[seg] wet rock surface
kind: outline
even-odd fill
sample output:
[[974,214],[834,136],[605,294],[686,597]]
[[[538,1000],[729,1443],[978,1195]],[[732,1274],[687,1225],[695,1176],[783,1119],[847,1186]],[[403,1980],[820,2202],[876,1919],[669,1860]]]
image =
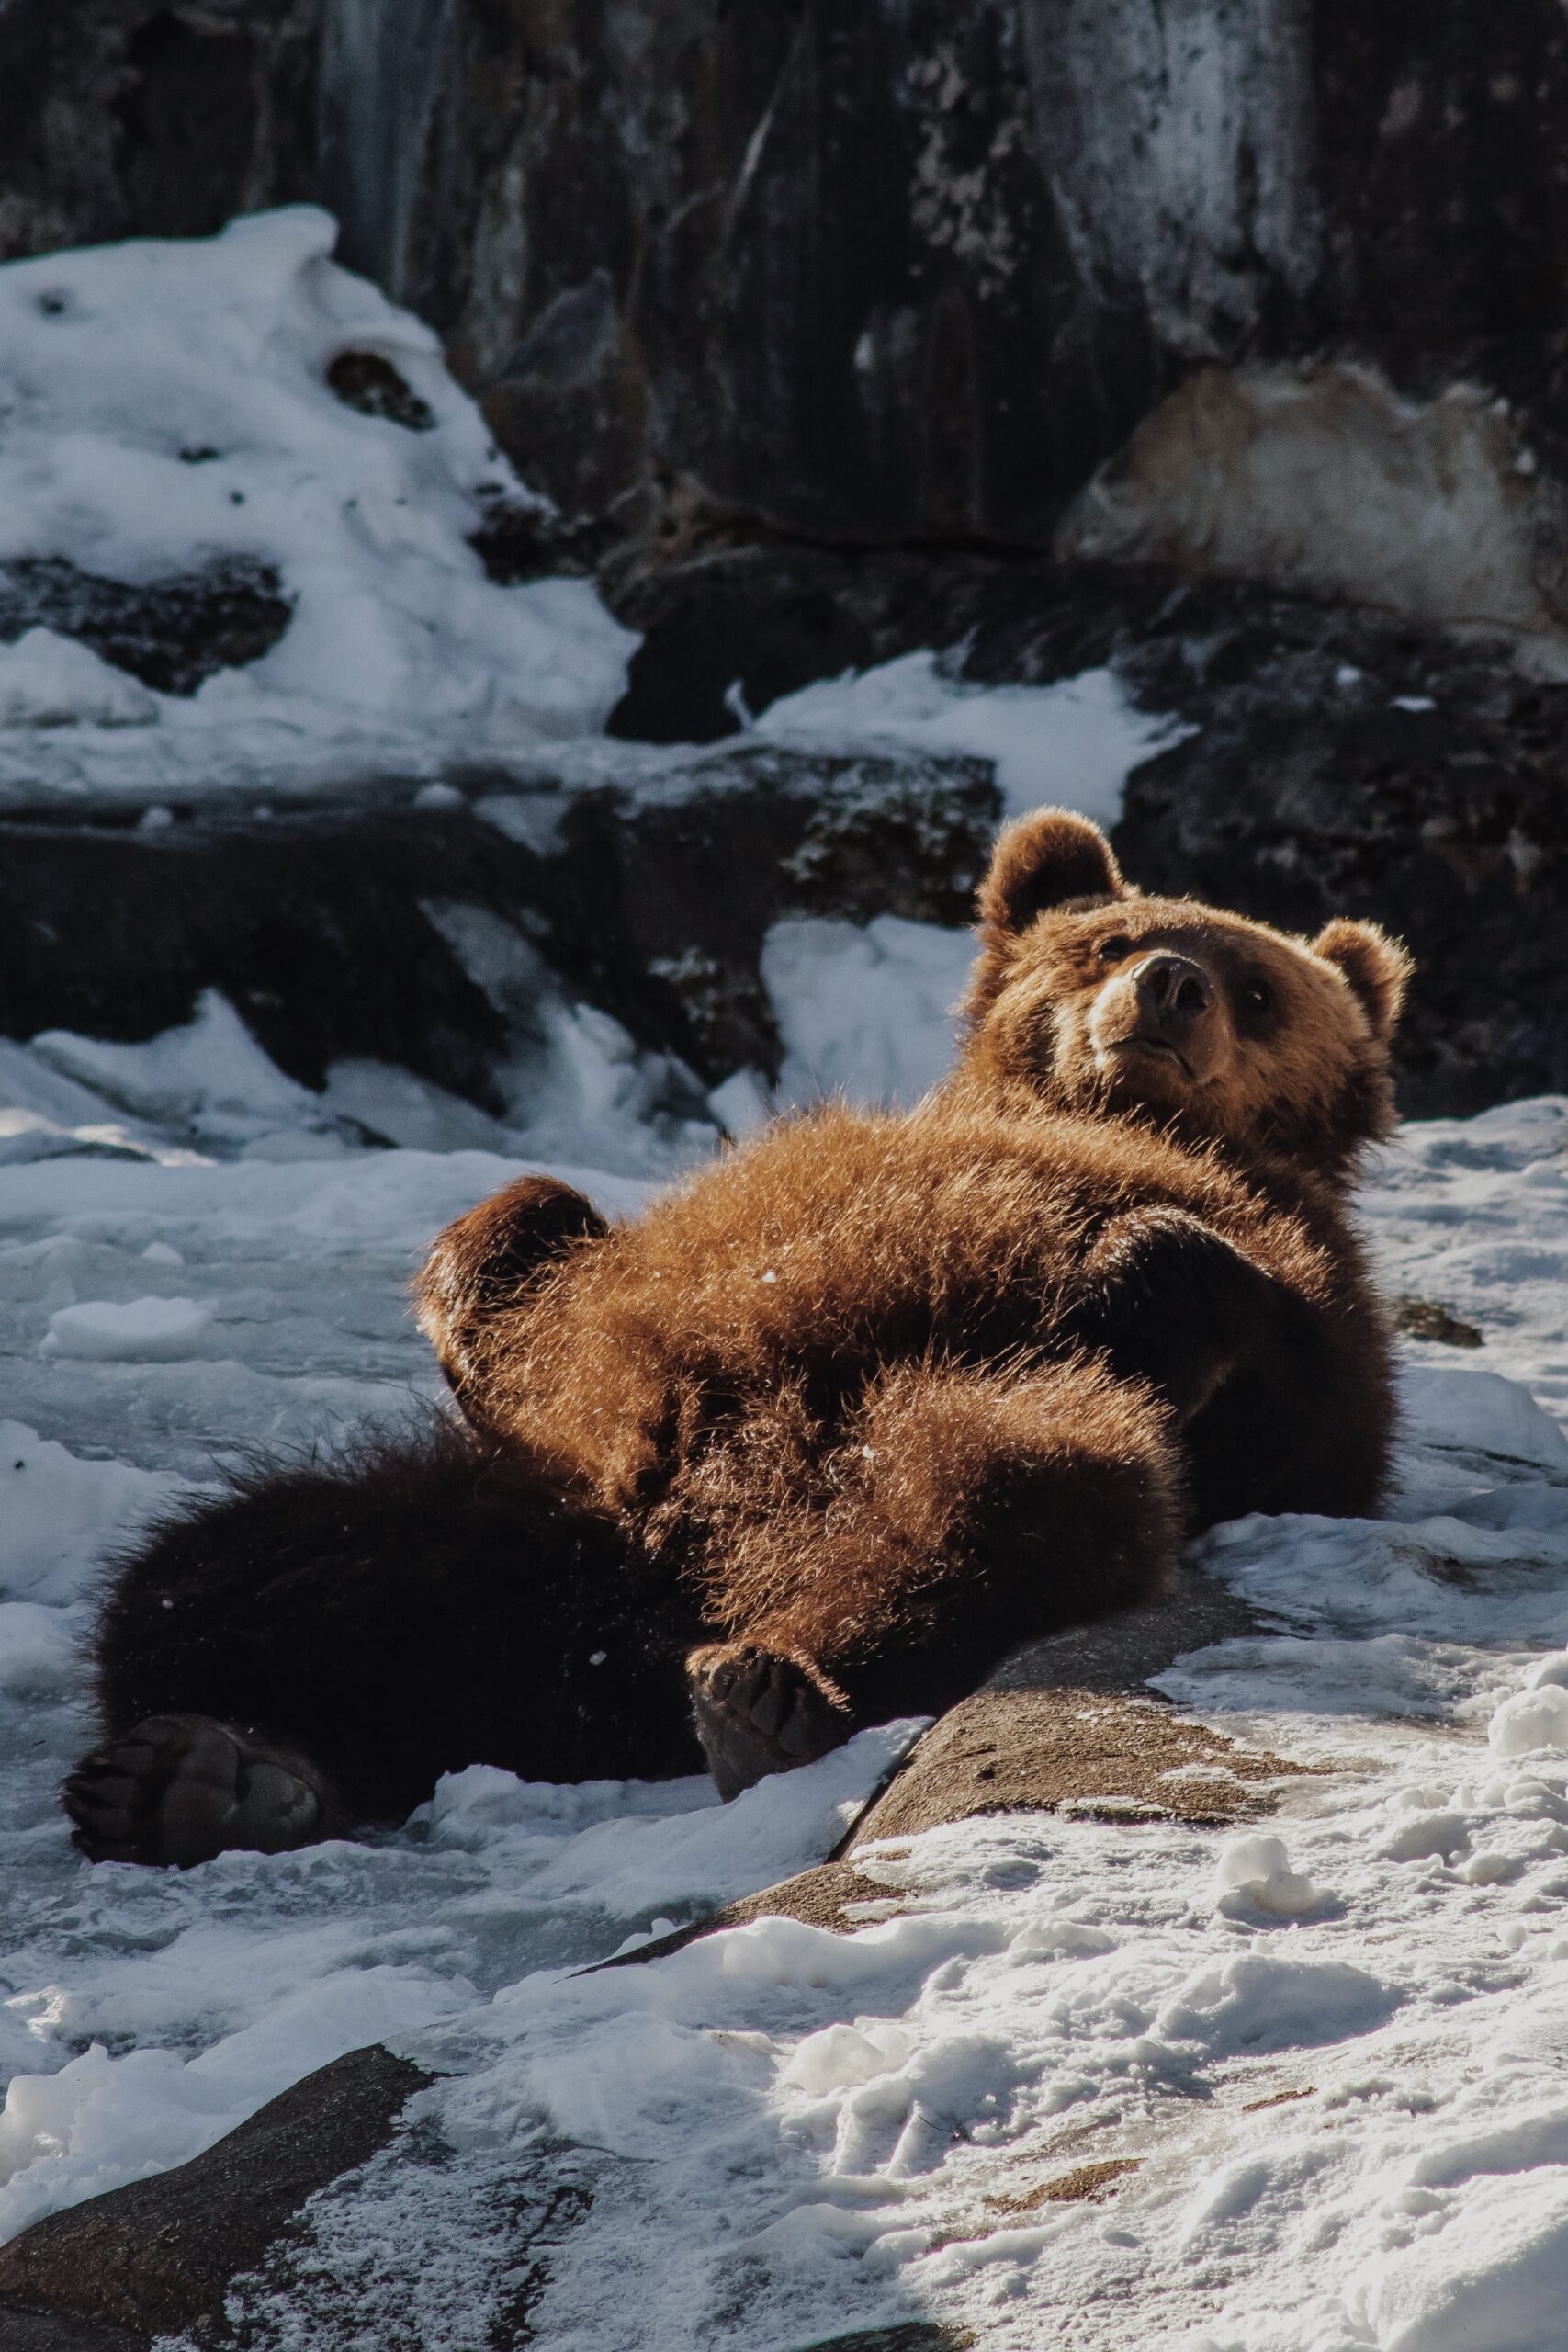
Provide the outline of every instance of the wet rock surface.
[[164,694],[193,695],[205,679],[226,668],[243,666],[265,654],[285,632],[293,608],[276,570],[263,561],[231,559],[136,584],[87,573],[64,559],[45,557],[0,563],[0,643],[12,641],[38,626],[87,645],[98,657]]
[[310,2196],[384,2146],[407,2099],[432,2079],[426,2071],[377,2045],[344,2056],[297,2084],[193,2162],[45,2218],[0,2250],[0,2343],[48,2352],[119,2352],[219,2312],[229,2281],[255,2264]]
[[1497,22],[1461,7],[1371,13],[1348,0],[1097,7],[1089,0],[836,9],[762,0],[741,18],[716,0],[675,0],[646,21],[601,9],[502,10],[469,0],[375,10],[337,0],[227,0],[221,10],[94,0],[62,14],[49,0],[11,0],[0,101],[0,254],[131,235],[208,234],[238,211],[308,197],[339,213],[344,258],[435,324],[509,450],[567,516],[624,539],[661,525],[739,518],[840,541],[1046,544],[1065,503],[1194,366],[1357,354],[1414,398],[1462,380],[1504,396],[1526,418],[1542,467],[1562,470],[1568,32],[1554,0],[1524,0]]

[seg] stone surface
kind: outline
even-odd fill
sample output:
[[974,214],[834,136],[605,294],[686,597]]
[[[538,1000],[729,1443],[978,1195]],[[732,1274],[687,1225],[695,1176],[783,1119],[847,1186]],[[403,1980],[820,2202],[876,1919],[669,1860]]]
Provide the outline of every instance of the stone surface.
[[29,2327],[41,2352],[77,2352],[70,2333],[38,2335],[36,2315],[99,2324],[80,2336],[81,2352],[121,2352],[112,2330],[130,2330],[131,2339],[180,2330],[220,2310],[228,2281],[254,2266],[307,2198],[386,2145],[406,2100],[433,2077],[413,2064],[371,2045],[303,2079],[191,2163],[44,2218],[0,2250],[0,2343],[30,2352]]
[[263,656],[283,635],[292,609],[277,574],[268,564],[230,558],[179,575],[130,584],[85,572],[62,559],[43,557],[0,563],[0,643],[11,641],[38,625],[85,643],[103,659],[161,692],[189,695],[220,669],[244,665]]
[[1176,1591],[1162,1600],[1093,1625],[1072,1629],[1014,1651],[980,1690],[951,1710],[929,1731],[852,1832],[849,1849],[973,1816],[1012,1810],[1066,1810],[1115,1822],[1173,1818],[1209,1826],[1271,1809],[1270,1785],[1297,1769],[1269,1755],[1239,1748],[1146,1692],[1145,1680],[1184,1653],[1255,1629],[1246,1606],[1196,1571],[1186,1570]]
[[1056,533],[1057,552],[1074,559],[1163,565],[1181,571],[1294,586],[1436,624],[1488,625],[1517,636],[1522,659],[1536,674],[1568,678],[1568,580],[1563,553],[1568,502],[1562,481],[1542,467],[1518,419],[1483,386],[1454,383],[1431,401],[1400,399],[1375,368],[1318,361],[1287,366],[1199,368],[1142,423],[1129,444],[1076,499]]
[[[522,792],[479,775],[456,807],[415,808],[408,785],[319,808],[187,806],[161,829],[118,820],[0,820],[0,1033],[22,1038],[55,1025],[106,1038],[141,1039],[188,1017],[202,987],[221,989],[283,1069],[315,1087],[336,1058],[368,1057],[400,1064],[499,1112],[495,1069],[528,1042],[530,1006],[556,984],[614,1013],[645,1047],[676,1056],[697,1076],[691,1101],[742,1066],[775,1072],[781,1052],[758,969],[768,927],[786,912],[891,914],[950,923],[964,921],[1000,808],[987,763],[811,755],[750,745],[717,753],[645,793],[611,785],[579,792]],[[477,910],[498,925],[485,958],[465,957],[460,911]]]

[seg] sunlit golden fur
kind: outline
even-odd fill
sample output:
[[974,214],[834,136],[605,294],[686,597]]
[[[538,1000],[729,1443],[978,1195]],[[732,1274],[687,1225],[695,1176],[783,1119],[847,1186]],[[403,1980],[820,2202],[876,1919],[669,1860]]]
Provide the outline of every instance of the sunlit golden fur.
[[[953,1078],[908,1117],[827,1107],[781,1123],[660,1199],[637,1222],[553,1236],[501,1304],[472,1270],[511,1262],[542,1203],[536,1178],[481,1206],[438,1240],[422,1287],[422,1318],[470,1417],[545,1463],[566,1489],[615,1514],[698,1604],[705,1623],[807,1660],[832,1686],[897,1683],[897,1659],[948,1638],[971,1666],[970,1626],[989,1645],[1156,1590],[1169,1577],[1183,1519],[1247,1508],[1363,1509],[1377,1492],[1389,1420],[1386,1343],[1343,1203],[1357,1149],[1390,1121],[1387,1043],[1404,973],[1403,953],[1366,925],[1334,924],[1311,944],[1191,902],[1143,898],[1127,888],[1102,838],[1081,820],[1047,811],[1005,834],[981,897],[981,953],[967,1001],[968,1038]],[[1246,1396],[1224,1353],[1200,1401],[1178,1408],[1143,1363],[1125,1306],[1091,1317],[1117,1254],[1168,1210],[1229,1246],[1292,1307],[1272,1361],[1249,1364]],[[1213,1003],[1175,1052],[1139,1043],[1135,970],[1156,949],[1201,965]],[[1172,1307],[1163,1293],[1142,1308],[1156,1363]],[[909,1704],[931,1686],[911,1666]]]
[[419,1285],[421,1315],[468,1422],[333,1461],[265,1467],[156,1525],[113,1571],[96,1640],[103,1737],[64,1790],[83,1852],[120,1860],[199,1860],[236,1839],[223,1770],[311,1801],[245,1834],[272,1848],[365,1818],[396,1818],[445,1771],[488,1762],[535,1779],[687,1771],[705,1755],[725,1793],[820,1753],[858,1724],[950,1704],[1018,1641],[1158,1592],[1172,1575],[1183,1530],[1249,1511],[1365,1512],[1378,1498],[1392,1424],[1388,1337],[1346,1212],[1357,1152],[1390,1122],[1388,1049],[1407,968],[1402,951],[1370,925],[1337,921],[1307,943],[1192,902],[1140,897],[1084,820],[1048,810],[1009,829],[985,883],[964,1044],[953,1076],[908,1117],[829,1107],[781,1123],[614,1227],[566,1184],[525,1177],[439,1236]]

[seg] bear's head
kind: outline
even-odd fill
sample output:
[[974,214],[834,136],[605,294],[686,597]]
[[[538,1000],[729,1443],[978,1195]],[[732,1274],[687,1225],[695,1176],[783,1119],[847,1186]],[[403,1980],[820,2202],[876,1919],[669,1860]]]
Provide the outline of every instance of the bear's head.
[[1146,897],[1125,882],[1105,836],[1073,813],[1045,809],[1014,823],[1002,834],[979,897],[981,951],[964,1007],[972,1029],[964,1059],[964,1082],[1017,1103],[1023,1091],[1052,1107],[1133,1116],[1250,1163],[1284,1159],[1329,1178],[1346,1174],[1363,1142],[1387,1133],[1394,1116],[1388,1053],[1411,965],[1404,948],[1370,922],[1335,920],[1310,942],[1190,899]]

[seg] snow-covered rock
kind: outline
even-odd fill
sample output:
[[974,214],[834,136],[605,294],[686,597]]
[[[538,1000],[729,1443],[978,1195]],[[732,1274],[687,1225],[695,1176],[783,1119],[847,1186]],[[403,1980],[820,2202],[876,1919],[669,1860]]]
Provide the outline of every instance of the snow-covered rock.
[[[0,605],[49,620],[0,651],[0,787],[130,793],[320,780],[344,774],[426,774],[454,752],[508,752],[598,730],[620,691],[633,637],[612,621],[590,582],[564,578],[498,585],[472,543],[501,511],[542,513],[493,446],[479,411],[448,377],[434,334],[331,258],[336,224],[318,208],[299,206],[239,219],[212,239],[138,240],[0,266]],[[152,692],[126,671],[148,667],[136,643],[157,620],[116,621],[123,594],[180,581],[176,626],[200,629],[200,580],[210,575],[219,620],[237,582],[262,582],[276,612],[240,666],[196,661],[197,692]]]

